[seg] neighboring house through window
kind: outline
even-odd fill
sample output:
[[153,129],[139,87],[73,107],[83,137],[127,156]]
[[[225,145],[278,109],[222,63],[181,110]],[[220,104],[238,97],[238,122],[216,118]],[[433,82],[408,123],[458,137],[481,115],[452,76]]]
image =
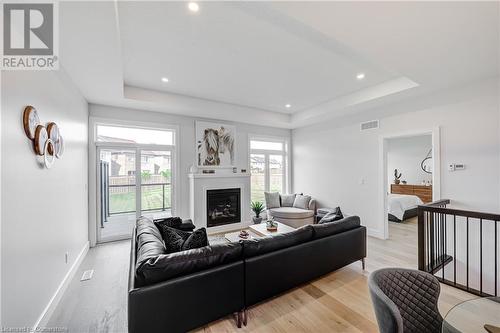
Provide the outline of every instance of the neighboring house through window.
[[264,196],[264,192],[275,192],[286,193],[288,190],[288,142],[286,138],[271,138],[249,137],[250,154],[251,190],[251,200],[265,203]]

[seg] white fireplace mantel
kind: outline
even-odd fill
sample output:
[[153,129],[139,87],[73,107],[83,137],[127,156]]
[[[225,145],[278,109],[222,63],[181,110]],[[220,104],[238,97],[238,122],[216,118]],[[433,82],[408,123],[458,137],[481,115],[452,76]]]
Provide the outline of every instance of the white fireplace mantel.
[[[250,194],[250,173],[227,173],[221,173],[209,174],[195,173],[189,174],[190,192],[189,198],[190,202],[190,217],[197,228],[205,227],[209,233],[222,232],[246,227],[251,223]],[[241,222],[208,228],[207,227],[207,191],[217,189],[226,189],[229,188],[239,188],[241,191],[240,201],[241,213]]]

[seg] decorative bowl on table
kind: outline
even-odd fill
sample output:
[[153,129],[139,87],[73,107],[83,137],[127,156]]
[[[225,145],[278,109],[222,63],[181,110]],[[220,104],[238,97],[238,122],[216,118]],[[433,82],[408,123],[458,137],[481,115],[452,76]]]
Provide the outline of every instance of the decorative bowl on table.
[[250,235],[246,230],[241,230],[239,234],[239,238],[246,239],[247,239],[251,236]]

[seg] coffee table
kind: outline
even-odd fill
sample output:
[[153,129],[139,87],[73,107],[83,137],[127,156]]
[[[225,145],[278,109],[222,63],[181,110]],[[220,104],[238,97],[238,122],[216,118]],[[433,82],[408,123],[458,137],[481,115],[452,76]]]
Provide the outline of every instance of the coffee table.
[[258,235],[263,236],[273,235],[285,233],[290,232],[295,230],[296,229],[285,224],[278,222],[274,222],[277,223],[277,230],[273,231],[268,231],[267,228],[265,221],[263,223],[251,225],[249,226],[250,230],[254,232]]
[[233,231],[235,232],[231,232],[224,234],[225,239],[230,242],[237,242],[241,240],[248,240],[258,238],[260,237],[254,233],[250,231],[249,232],[250,236],[249,237],[244,239],[239,237],[240,231]]

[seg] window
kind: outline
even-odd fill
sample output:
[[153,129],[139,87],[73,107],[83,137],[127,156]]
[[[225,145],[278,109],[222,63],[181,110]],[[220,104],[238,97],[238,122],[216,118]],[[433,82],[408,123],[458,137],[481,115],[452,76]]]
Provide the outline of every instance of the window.
[[288,180],[287,153],[287,143],[285,139],[250,139],[250,161],[251,183],[251,200],[265,202],[264,196],[264,192],[278,192],[283,193],[287,192],[288,188],[287,184]]
[[97,134],[96,141],[99,142],[137,144],[171,145],[174,145],[174,130],[162,130],[142,128],[128,127],[101,125],[97,125]]

